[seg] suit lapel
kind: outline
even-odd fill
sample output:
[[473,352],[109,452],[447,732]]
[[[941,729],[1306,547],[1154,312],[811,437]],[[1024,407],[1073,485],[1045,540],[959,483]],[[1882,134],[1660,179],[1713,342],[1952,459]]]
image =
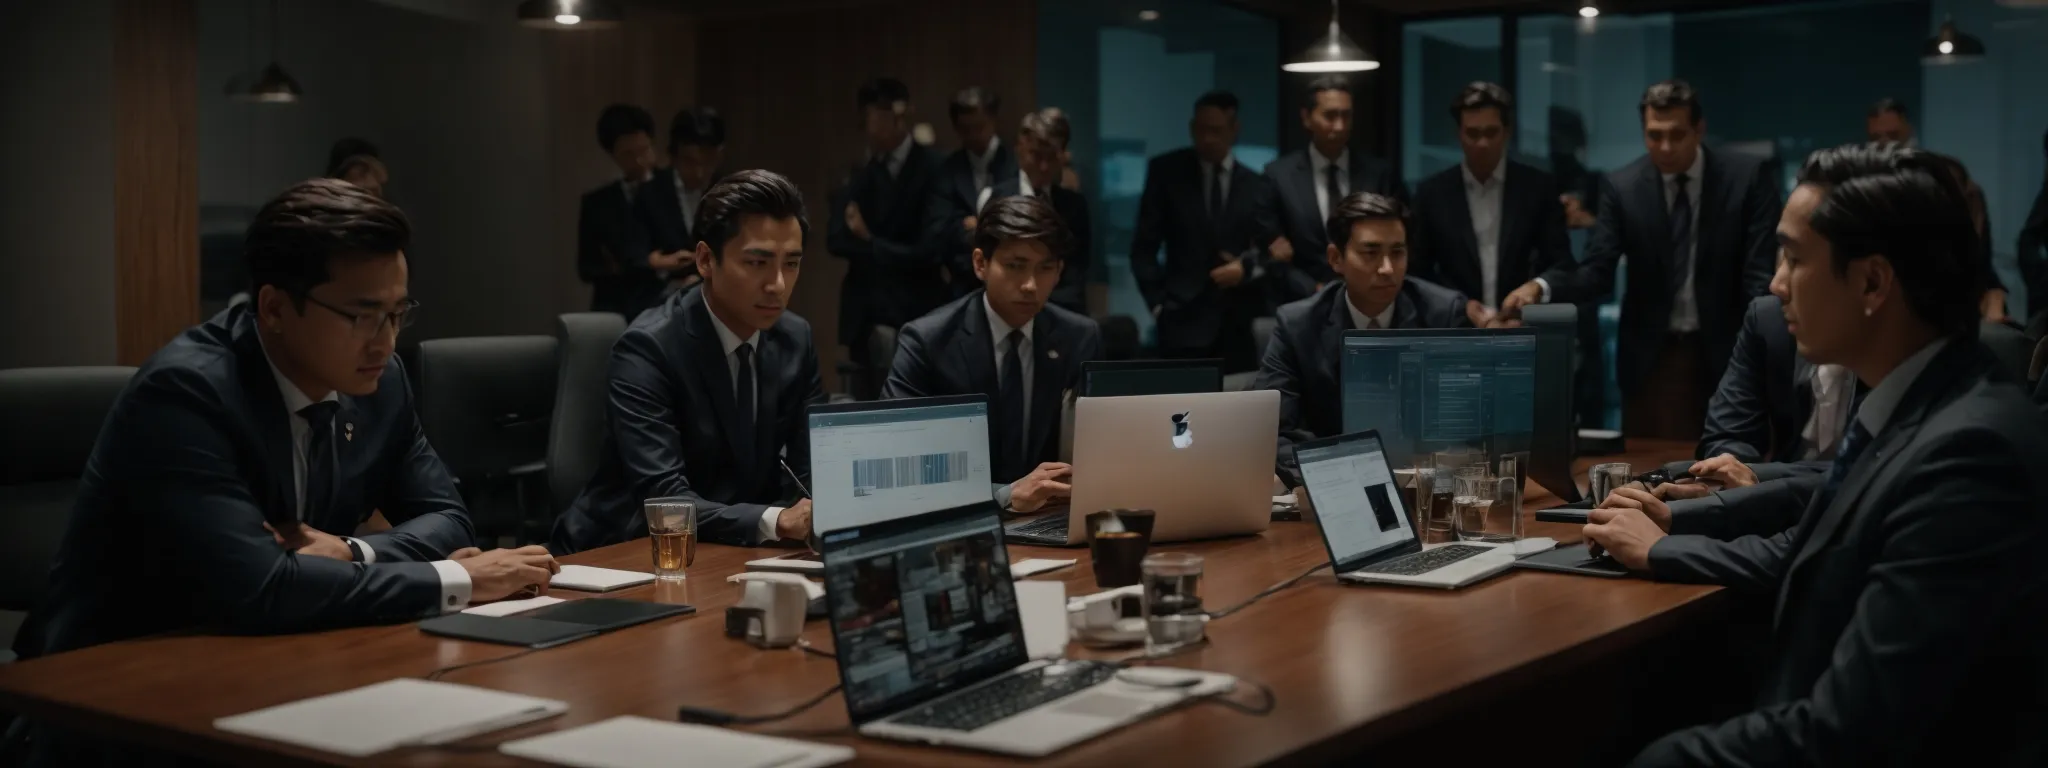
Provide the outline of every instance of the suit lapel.
[[[1645,161],[1642,172],[1635,184],[1637,203],[1646,208],[1648,226],[1647,235],[1654,258],[1644,260],[1657,266],[1655,274],[1662,276],[1669,267],[1671,229],[1662,176],[1654,165]],[[1631,274],[1635,268],[1635,262],[1631,261]]]
[[[1317,202],[1317,186],[1320,182],[1316,177],[1311,155],[1315,150],[1312,146],[1303,151],[1295,164],[1295,193],[1302,202],[1296,224],[1307,238],[1312,238],[1310,245],[1323,242],[1327,239],[1321,221],[1322,217]],[[1297,244],[1297,259],[1303,255],[1303,249]]]
[[[969,215],[978,215],[979,210],[973,210],[980,191],[976,186],[972,159],[963,148],[961,155],[962,163],[956,170],[954,179],[955,193],[965,204],[969,211]],[[995,168],[995,158],[990,159],[991,187],[996,183]]]
[[[756,355],[754,362],[757,393],[756,397],[755,444],[758,453],[761,447],[768,447],[771,453],[780,448],[775,438],[779,413],[778,394],[783,390],[780,374],[784,371],[784,361],[795,354],[789,345],[773,328],[760,334],[760,353]],[[751,473],[747,477],[747,488],[761,488],[764,476],[773,477],[780,471],[764,467],[757,467],[749,460],[746,467]]]
[[[1714,252],[1709,236],[1719,231],[1718,226],[1726,195],[1725,170],[1712,152],[1702,148],[1702,172],[1700,200],[1695,201],[1697,217],[1693,235],[1695,245],[1692,263],[1695,275],[1712,277],[1723,274],[1727,270],[1716,268],[1702,268],[1701,264]],[[1707,286],[1701,285],[1694,290],[1701,295],[1706,295]]]
[[1052,312],[1048,309],[1040,312],[1032,324],[1033,348],[1033,365],[1032,390],[1030,406],[1029,433],[1026,439],[1026,464],[1035,469],[1039,457],[1046,455],[1044,448],[1052,426],[1057,422],[1062,394],[1061,383],[1067,380],[1065,373],[1069,361],[1060,354],[1060,331],[1049,318]]
[[999,397],[999,383],[996,377],[994,354],[982,291],[961,310],[967,313],[961,324],[962,332],[952,351],[964,371],[968,372],[968,386],[987,395],[993,404]]
[[1330,292],[1332,301],[1318,341],[1318,350],[1314,356],[1319,362],[1318,376],[1334,384],[1337,382],[1337,361],[1341,354],[1343,334],[1354,328],[1348,307],[1348,299],[1342,281],[1333,281],[1324,290]]
[[[719,335],[711,323],[710,311],[699,292],[683,308],[688,314],[687,328],[692,339],[692,359],[688,367],[697,378],[699,386],[708,392],[724,436],[735,458],[734,467],[745,467],[752,457],[739,455],[738,431],[739,427],[731,371]],[[763,366],[757,357],[756,366],[757,388]]]

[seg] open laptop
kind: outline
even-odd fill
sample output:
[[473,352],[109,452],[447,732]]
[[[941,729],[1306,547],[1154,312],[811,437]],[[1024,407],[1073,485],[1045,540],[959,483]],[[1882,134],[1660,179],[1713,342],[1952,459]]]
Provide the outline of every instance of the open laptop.
[[1157,512],[1150,540],[1162,542],[1258,533],[1269,527],[1272,511],[1273,448],[1278,432],[1279,393],[1271,390],[1077,399],[1072,499],[1067,509],[1010,525],[1005,532],[1015,542],[1049,546],[1076,546],[1086,543],[1085,515],[1116,508],[1151,509]]
[[1059,460],[1069,463],[1073,461],[1074,419],[1074,400],[1079,397],[1109,397],[1216,392],[1223,391],[1223,362],[1219,359],[1187,359],[1183,360],[1165,360],[1087,361],[1083,363],[1080,386],[1062,400]]
[[1508,570],[1514,562],[1514,547],[1477,543],[1453,543],[1424,549],[1411,524],[1378,431],[1370,430],[1295,444],[1293,449],[1338,579],[1344,581],[1433,587],[1449,589],[1465,586]]
[[865,736],[971,748],[1031,758],[1048,754],[1197,697],[1228,691],[1232,684],[1228,676],[1193,672],[1195,684],[1183,687],[1149,686],[1117,679],[1117,667],[1098,661],[1030,661],[996,505],[986,500],[977,505],[858,526],[823,535],[826,599],[844,697],[852,724]]

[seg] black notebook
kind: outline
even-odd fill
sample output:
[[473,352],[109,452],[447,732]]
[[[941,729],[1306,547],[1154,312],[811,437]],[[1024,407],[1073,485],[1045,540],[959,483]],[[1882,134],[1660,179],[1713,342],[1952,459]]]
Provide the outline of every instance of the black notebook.
[[586,598],[567,601],[511,616],[495,617],[458,613],[428,619],[419,623],[423,632],[439,636],[535,648],[553,647],[618,629],[672,616],[694,613],[694,606],[605,598]]

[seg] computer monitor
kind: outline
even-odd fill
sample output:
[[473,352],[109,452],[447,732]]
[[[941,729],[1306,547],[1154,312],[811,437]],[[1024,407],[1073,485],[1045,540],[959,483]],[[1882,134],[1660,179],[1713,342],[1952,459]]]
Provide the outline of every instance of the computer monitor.
[[1101,397],[1222,392],[1223,366],[1221,359],[1192,359],[1188,360],[1091,361],[1083,362],[1081,385],[1076,394],[1083,397]]
[[1580,502],[1583,497],[1573,477],[1571,463],[1578,454],[1574,353],[1578,339],[1578,306],[1567,303],[1529,305],[1521,310],[1524,327],[1535,329],[1538,333],[1535,402],[1541,404],[1535,414],[1529,477],[1568,503]]
[[970,395],[810,406],[807,420],[812,475],[813,527],[822,533],[993,500],[987,397]]
[[1533,446],[1537,365],[1537,331],[1521,329],[1359,330],[1345,332],[1340,362],[1343,432],[1378,431],[1389,461],[1395,467],[1415,467],[1436,451],[1469,448],[1486,450],[1490,458],[1529,452]]

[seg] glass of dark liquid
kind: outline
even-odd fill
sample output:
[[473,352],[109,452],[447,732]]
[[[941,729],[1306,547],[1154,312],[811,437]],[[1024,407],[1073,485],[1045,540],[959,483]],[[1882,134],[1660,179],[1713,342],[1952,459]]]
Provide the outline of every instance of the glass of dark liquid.
[[1145,557],[1154,518],[1154,511],[1118,509],[1089,514],[1085,520],[1089,536],[1093,570],[1098,588],[1111,589],[1140,583],[1141,564]]
[[671,581],[684,579],[687,567],[694,561],[694,551],[696,520],[694,503],[687,499],[671,497],[650,498],[644,502],[643,511],[647,522],[654,575],[658,580]]

